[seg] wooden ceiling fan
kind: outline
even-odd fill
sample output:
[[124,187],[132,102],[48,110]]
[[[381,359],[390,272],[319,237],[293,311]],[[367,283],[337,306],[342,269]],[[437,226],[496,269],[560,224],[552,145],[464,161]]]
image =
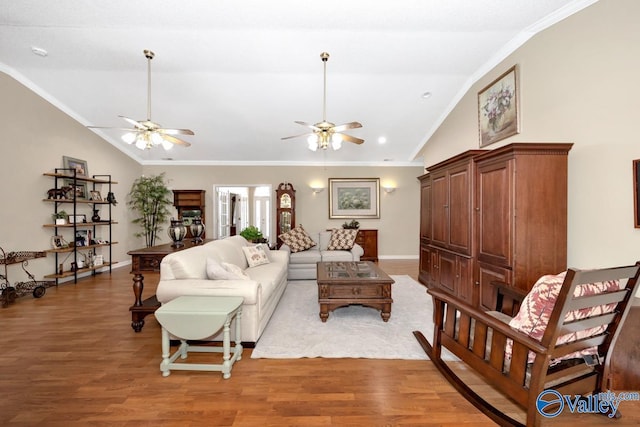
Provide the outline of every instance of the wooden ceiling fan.
[[334,150],[338,150],[341,146],[342,141],[351,142],[357,144],[362,144],[365,140],[342,133],[344,130],[359,128],[363,126],[358,122],[353,122],[337,125],[326,120],[326,95],[327,91],[326,84],[326,68],[327,62],[330,56],[328,52],[321,52],[320,57],[324,65],[324,83],[323,106],[323,120],[313,125],[302,121],[296,121],[294,122],[309,128],[313,131],[308,133],[280,138],[284,140],[302,137],[307,137],[309,149],[315,151],[319,148],[326,150],[330,145]]
[[148,61],[147,72],[148,81],[147,90],[148,94],[147,101],[147,119],[138,121],[121,115],[119,116],[134,127],[132,128],[86,126],[91,129],[114,129],[128,132],[121,137],[123,141],[129,144],[133,144],[140,149],[149,149],[157,145],[162,145],[165,149],[169,149],[174,145],[180,145],[186,147],[190,147],[190,143],[179,138],[175,135],[194,135],[194,131],[187,129],[180,129],[164,128],[159,124],[151,120],[151,61],[155,56],[154,52],[145,49],[143,52]]

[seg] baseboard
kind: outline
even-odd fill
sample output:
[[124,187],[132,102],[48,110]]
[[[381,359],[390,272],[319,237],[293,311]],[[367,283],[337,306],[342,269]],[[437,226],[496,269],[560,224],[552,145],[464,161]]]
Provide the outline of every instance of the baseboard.
[[378,259],[383,260],[418,260],[420,256],[416,255],[380,255],[379,254]]

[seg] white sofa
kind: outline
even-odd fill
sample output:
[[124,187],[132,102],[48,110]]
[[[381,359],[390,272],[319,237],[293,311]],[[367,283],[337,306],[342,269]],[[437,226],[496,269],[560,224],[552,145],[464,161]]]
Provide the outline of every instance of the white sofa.
[[331,237],[332,231],[323,231],[315,233],[308,233],[316,244],[315,246],[309,249],[291,254],[291,249],[284,243],[279,250],[289,252],[289,261],[288,274],[289,280],[313,280],[317,278],[316,262],[349,261],[359,261],[364,252],[363,248],[355,242],[351,250],[327,250]]
[[[288,251],[267,251],[270,263],[250,267],[241,247],[253,245],[240,236],[233,236],[228,238],[214,241],[170,254],[164,257],[160,266],[160,279],[156,292],[159,303],[164,304],[179,296],[186,295],[219,296],[242,296],[244,300],[241,319],[242,341],[246,343],[258,341],[287,286],[287,268],[289,255]],[[207,273],[207,258],[239,266],[251,280],[231,280],[209,279]],[[221,342],[222,332],[207,339]]]

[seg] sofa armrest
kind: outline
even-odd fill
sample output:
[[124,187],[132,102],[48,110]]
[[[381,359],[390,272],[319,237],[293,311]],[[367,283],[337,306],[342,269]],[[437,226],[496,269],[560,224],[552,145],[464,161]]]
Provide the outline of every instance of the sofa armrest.
[[279,249],[281,251],[285,251],[291,254],[291,249],[288,245],[284,244],[283,243]]
[[185,295],[206,296],[240,296],[244,298],[244,305],[250,305],[258,303],[262,289],[262,285],[258,282],[254,280],[219,280],[197,279],[182,279],[178,280],[160,280],[156,290],[156,297],[161,303],[165,303],[179,296]]
[[364,254],[364,250],[359,244],[355,243],[354,244],[351,250],[352,255],[354,258],[359,260],[360,258]]

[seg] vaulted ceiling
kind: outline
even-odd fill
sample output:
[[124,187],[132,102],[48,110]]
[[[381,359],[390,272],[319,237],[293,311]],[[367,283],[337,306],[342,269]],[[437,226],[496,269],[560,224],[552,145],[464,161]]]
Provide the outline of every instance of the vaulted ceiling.
[[[142,151],[121,141],[122,130],[95,131],[103,138],[143,164],[184,163],[213,164],[419,164],[416,154],[472,83],[536,33],[591,4],[595,0],[308,0],[235,1],[225,0],[120,0],[98,1],[62,0],[0,0],[0,70],[22,82],[85,125],[127,127],[119,114],[139,120],[147,119],[147,62],[142,50],[151,49],[156,55],[151,64],[151,118],[166,127],[190,128],[196,135],[184,138],[192,144],[189,148],[177,146],[166,152],[162,147]],[[293,121],[320,122],[323,114],[323,65],[319,55],[326,50],[331,56],[327,64],[326,113],[328,121],[339,124],[358,120],[364,127],[345,132],[366,141],[360,146],[344,142],[342,150],[310,151],[304,138],[284,141],[280,138],[307,132]],[[34,53],[34,49],[46,50],[46,57]]]

